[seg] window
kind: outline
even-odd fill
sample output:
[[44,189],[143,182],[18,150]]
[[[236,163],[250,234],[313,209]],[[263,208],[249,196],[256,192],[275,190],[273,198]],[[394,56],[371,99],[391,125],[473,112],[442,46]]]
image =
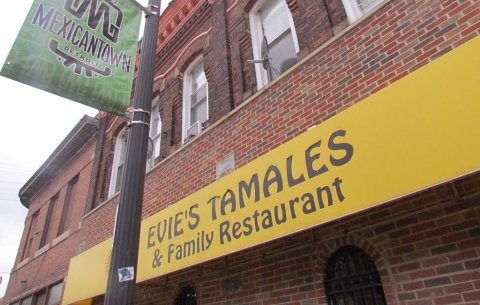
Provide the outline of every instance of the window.
[[175,301],[174,305],[196,305],[196,295],[195,291],[192,287],[188,286],[184,287],[183,287],[179,294],[175,299]]
[[32,216],[26,240],[24,249],[22,255],[22,260],[24,260],[30,256],[32,250],[32,246],[37,224],[38,219],[39,211],[36,211]]
[[349,22],[352,23],[371,10],[381,2],[384,0],[342,0]]
[[61,302],[61,298],[62,296],[64,283],[63,282],[56,284],[49,287],[48,288],[35,293],[32,295],[24,299],[20,302],[17,302],[10,305],[59,305]]
[[117,137],[115,145],[114,158],[113,160],[112,171],[110,180],[110,184],[108,196],[111,197],[120,190],[120,186],[121,182],[124,172],[125,163],[126,147],[126,131],[122,131]]
[[204,69],[203,58],[200,57],[190,65],[185,72],[184,78],[183,109],[183,124],[182,139],[184,141],[190,137],[198,134],[202,128],[202,123],[208,120],[208,84]]
[[35,293],[34,298],[34,300],[33,304],[36,305],[47,305],[45,304],[46,298],[46,290],[42,290],[42,291]]
[[159,104],[158,100],[156,100],[152,109],[151,113],[150,130],[150,138],[152,141],[152,152],[150,156],[147,161],[147,169],[153,168],[155,159],[160,155],[160,151],[162,128],[162,124],[159,109]]
[[64,283],[62,282],[50,287],[49,286],[48,294],[47,305],[56,305],[60,304],[63,290]]
[[47,213],[44,226],[44,229],[42,233],[40,244],[39,248],[42,248],[46,243],[49,239],[49,235],[52,226],[51,219],[52,212],[53,212],[57,203],[59,195],[58,194],[58,193],[52,197],[49,202],[48,207]]
[[326,285],[326,291],[330,305],[386,305],[383,289],[377,269],[374,263],[363,250],[353,246],[347,246],[341,248],[334,253],[329,261],[327,266]]
[[30,296],[26,298],[21,301],[21,305],[32,305],[32,301],[33,297],[31,296]]
[[285,0],[270,0],[268,1],[259,1],[252,9],[250,13],[250,24],[252,35],[253,54],[256,61],[255,67],[258,90],[263,87],[294,65],[297,61],[297,54],[299,50],[298,40],[296,34],[292,15],[287,5]]
[[64,203],[57,236],[59,236],[63,233],[70,228],[72,220],[72,212],[73,208],[71,203],[76,197],[78,182],[78,175],[76,175],[68,184]]

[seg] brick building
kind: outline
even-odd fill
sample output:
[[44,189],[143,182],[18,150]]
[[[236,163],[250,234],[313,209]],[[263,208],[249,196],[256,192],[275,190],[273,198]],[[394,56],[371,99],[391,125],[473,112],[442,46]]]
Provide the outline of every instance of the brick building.
[[[479,127],[478,116],[480,53],[480,2],[473,0],[382,0],[372,1],[346,0],[249,0],[174,0],[162,15],[159,33],[151,125],[152,152],[147,167],[135,304],[480,304],[480,222]],[[123,171],[123,159],[128,132],[126,119],[101,113],[94,131],[61,145],[69,155],[54,154],[20,192],[29,210],[24,235],[5,300],[11,304],[40,304],[57,283],[64,283],[63,304],[102,304],[119,187]],[[54,237],[45,223],[67,228],[59,216],[65,208],[48,209],[56,195],[61,203],[73,196],[79,202],[69,221],[70,233]],[[79,184],[78,190],[71,197],[72,184]]]
[[67,273],[70,258],[80,252],[78,240],[82,218],[85,213],[85,203],[90,195],[90,181],[94,172],[92,165],[92,159],[95,149],[99,123],[97,119],[84,116],[45,162],[21,189],[19,195],[23,204],[29,209],[21,242],[4,300],[4,304],[17,304],[13,300],[21,297],[23,304],[43,304],[47,299],[49,304],[59,303],[63,289],[63,281]]

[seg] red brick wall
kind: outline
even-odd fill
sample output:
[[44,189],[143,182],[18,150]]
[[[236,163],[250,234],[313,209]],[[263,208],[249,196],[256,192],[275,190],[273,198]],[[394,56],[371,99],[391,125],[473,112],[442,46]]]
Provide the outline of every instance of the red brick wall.
[[[445,17],[456,8],[450,5],[441,5],[441,1],[417,1],[415,6],[409,6],[408,15],[405,9],[406,1],[392,1],[373,16],[343,35],[264,91],[225,120],[170,157],[146,177],[146,199],[144,215],[149,215],[214,181],[215,177],[215,165],[230,154],[234,153],[236,166],[240,167],[335,114],[411,72],[468,39],[479,34],[480,26],[478,20],[480,13],[479,3],[467,1],[456,5],[465,8],[452,17]],[[424,44],[436,35],[438,44]],[[156,193],[155,200],[151,200],[150,192]],[[452,1],[443,1],[447,4]]]
[[[256,90],[255,74],[253,65],[247,63],[247,59],[252,59],[251,39],[249,34],[248,15],[248,8],[253,1],[240,1],[235,5],[225,1],[200,1],[196,6],[189,21],[175,28],[176,34],[166,41],[157,55],[157,63],[154,74],[159,77],[154,91],[158,92],[161,103],[161,111],[165,141],[162,144],[162,155],[169,155],[181,146],[182,118],[182,95],[183,73],[191,61],[201,54],[204,58],[204,64],[209,86],[209,119],[205,125],[209,126],[217,121],[242,102]],[[295,21],[298,26],[297,32],[301,49],[300,56],[304,56],[332,37],[334,29],[345,23],[345,15],[340,0],[328,0],[331,25],[322,1],[317,0],[298,3],[294,1],[289,2]]]
[[[316,50],[309,50],[310,56],[276,82],[247,101],[243,101],[253,81],[251,68],[242,67],[237,55],[249,49],[248,35],[237,29],[246,29],[248,25],[235,20],[244,13],[231,13],[228,20],[231,47],[234,100],[238,108],[187,145],[178,149],[165,150],[171,154],[147,175],[143,216],[149,216],[213,182],[215,178],[215,165],[229,155],[234,154],[236,168],[240,167],[383,88],[474,37],[480,35],[480,1],[429,0],[389,0],[378,10]],[[479,304],[479,216],[478,199],[455,202],[441,193],[453,194],[446,186],[383,207],[316,229],[317,240],[326,241],[308,255],[304,249],[292,250],[296,254],[283,254],[283,250],[297,247],[286,239],[231,256],[227,260],[240,261],[270,253],[272,257],[228,269],[228,274],[193,268],[160,279],[140,289],[140,304],[148,304],[156,302],[171,303],[174,293],[171,288],[178,287],[185,281],[192,282],[199,292],[201,304],[318,304],[326,303],[323,282],[325,263],[331,253],[342,244],[354,244],[362,248],[371,256],[378,266],[389,304]],[[115,200],[105,204],[84,219],[87,229],[82,236],[88,248],[112,235],[104,228],[112,223]],[[244,290],[231,295],[222,295],[219,289],[222,279],[233,274],[241,275]],[[456,185],[462,196],[470,196],[473,188],[478,191],[478,175]],[[175,118],[174,130],[178,135],[178,114],[173,106],[164,106],[165,115]],[[170,100],[181,94],[180,86],[163,87],[173,91]],[[224,260],[219,260],[202,267],[220,267]],[[248,59],[251,53],[244,52],[243,59]],[[294,238],[307,238],[306,233]]]
[[228,19],[226,15],[227,8],[224,0],[219,0],[212,3],[212,20],[211,47],[205,55],[206,73],[209,84],[208,88],[209,94],[209,117],[210,123],[216,122],[227,113],[234,108],[233,93],[233,82],[231,64],[231,53],[230,36],[228,32]]
[[[201,55],[205,58],[208,54],[210,41],[208,36],[202,36],[202,34],[208,31],[212,27],[210,9],[210,5],[205,1],[198,4],[196,8],[193,10],[191,20],[180,26],[176,35],[166,43],[157,55],[157,63],[155,73],[155,77],[164,76],[153,85],[161,103],[160,108],[162,123],[162,131],[161,156],[165,156],[171,154],[181,146],[182,140],[182,101],[183,73],[191,62]],[[210,69],[209,63],[205,61],[205,70]]]
[[[476,1],[407,1],[406,0],[389,1],[379,10],[316,52],[278,81],[271,85],[219,123],[205,132],[192,142],[177,150],[147,175],[145,190],[144,216],[150,215],[213,182],[215,178],[215,165],[229,155],[234,154],[237,168],[260,156],[326,119],[388,85],[480,33],[480,3]],[[108,237],[100,235],[100,241]]]
[[[228,41],[231,58],[228,62],[231,66],[233,78],[232,79],[234,102],[236,106],[240,105],[243,101],[257,91],[254,66],[246,61],[253,58],[253,53],[250,33],[249,14],[251,8],[256,1],[248,0],[243,0],[236,3],[230,3],[228,7],[227,22],[229,37]],[[341,0],[334,0],[324,1],[320,0],[304,1],[291,0],[287,2],[291,10],[300,47],[299,58],[302,58],[323,44],[332,37],[334,32],[346,26],[346,17]],[[216,50],[221,49],[222,39],[213,39],[214,49]],[[328,10],[325,9],[325,3],[328,3]]]
[[[342,246],[353,245],[363,249],[375,263],[380,276],[387,303],[401,305],[480,304],[480,173],[445,185],[421,192],[403,199],[388,203],[308,231],[272,242],[194,267],[137,285],[135,305],[171,304],[183,286],[190,285],[197,291],[197,304],[226,305],[242,304],[257,305],[272,304],[319,305],[328,304],[324,284],[326,267],[331,255]],[[103,304],[101,296],[94,304]]]
[[[70,258],[78,253],[78,244],[77,237],[79,230],[79,226],[84,215],[92,168],[92,159],[95,147],[96,141],[92,138],[85,146],[73,159],[68,162],[68,166],[63,169],[54,176],[52,181],[41,190],[31,201],[25,227],[27,230],[33,214],[39,211],[39,217],[36,228],[32,231],[34,237],[32,247],[32,255],[21,263],[21,254],[25,245],[26,229],[22,239],[16,261],[12,271],[5,300],[9,301],[12,297],[25,296],[63,279],[67,272]],[[76,195],[71,202],[71,216],[69,226],[65,228],[66,233],[61,238],[57,238],[58,230],[68,184],[79,173]],[[46,246],[41,249],[46,251],[39,251],[40,241],[45,224],[48,207],[51,198],[59,192],[59,196],[56,206],[51,215],[49,237],[46,241]],[[22,284],[23,279],[27,282]]]

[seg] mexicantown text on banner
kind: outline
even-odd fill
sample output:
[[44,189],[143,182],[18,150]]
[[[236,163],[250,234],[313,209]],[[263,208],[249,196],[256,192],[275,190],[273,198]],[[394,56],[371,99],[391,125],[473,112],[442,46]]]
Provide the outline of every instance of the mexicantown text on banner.
[[0,73],[1,75],[66,98],[116,115],[123,116],[130,102],[135,60],[137,49],[141,12],[133,0],[34,0],[29,12]]
[[[72,45],[92,56],[90,57],[85,56],[74,48],[64,44],[63,51],[93,66],[99,67],[99,63],[92,60],[92,57],[121,69],[130,72],[131,67],[132,57],[122,52],[116,53],[114,47],[110,43],[115,43],[117,42],[121,24],[123,19],[123,14],[120,10],[116,11],[118,21],[114,24],[110,24],[104,19],[102,25],[102,34],[111,41],[109,43],[96,36],[90,31],[78,24],[71,18],[52,8],[47,9],[42,2],[38,7],[33,19],[32,24],[37,26],[72,44]],[[88,24],[94,28],[98,27],[104,14],[110,16],[111,13],[109,7],[104,4],[99,8],[100,13],[88,15]],[[66,10],[74,14],[78,17],[83,17],[86,11],[78,11],[73,10],[71,1],[67,1],[65,7]],[[57,40],[56,45],[59,45]]]

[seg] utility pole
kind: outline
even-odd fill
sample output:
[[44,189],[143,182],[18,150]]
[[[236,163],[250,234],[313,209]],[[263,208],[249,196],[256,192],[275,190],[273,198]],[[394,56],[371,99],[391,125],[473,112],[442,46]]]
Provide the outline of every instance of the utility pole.
[[108,281],[104,305],[132,305],[134,301],[140,231],[148,143],[151,106],[153,91],[153,81],[161,0],[149,0],[146,16],[144,33],[140,55],[140,63],[135,90],[132,114],[133,114],[129,127],[125,164],[125,172],[122,178],[120,194]]

